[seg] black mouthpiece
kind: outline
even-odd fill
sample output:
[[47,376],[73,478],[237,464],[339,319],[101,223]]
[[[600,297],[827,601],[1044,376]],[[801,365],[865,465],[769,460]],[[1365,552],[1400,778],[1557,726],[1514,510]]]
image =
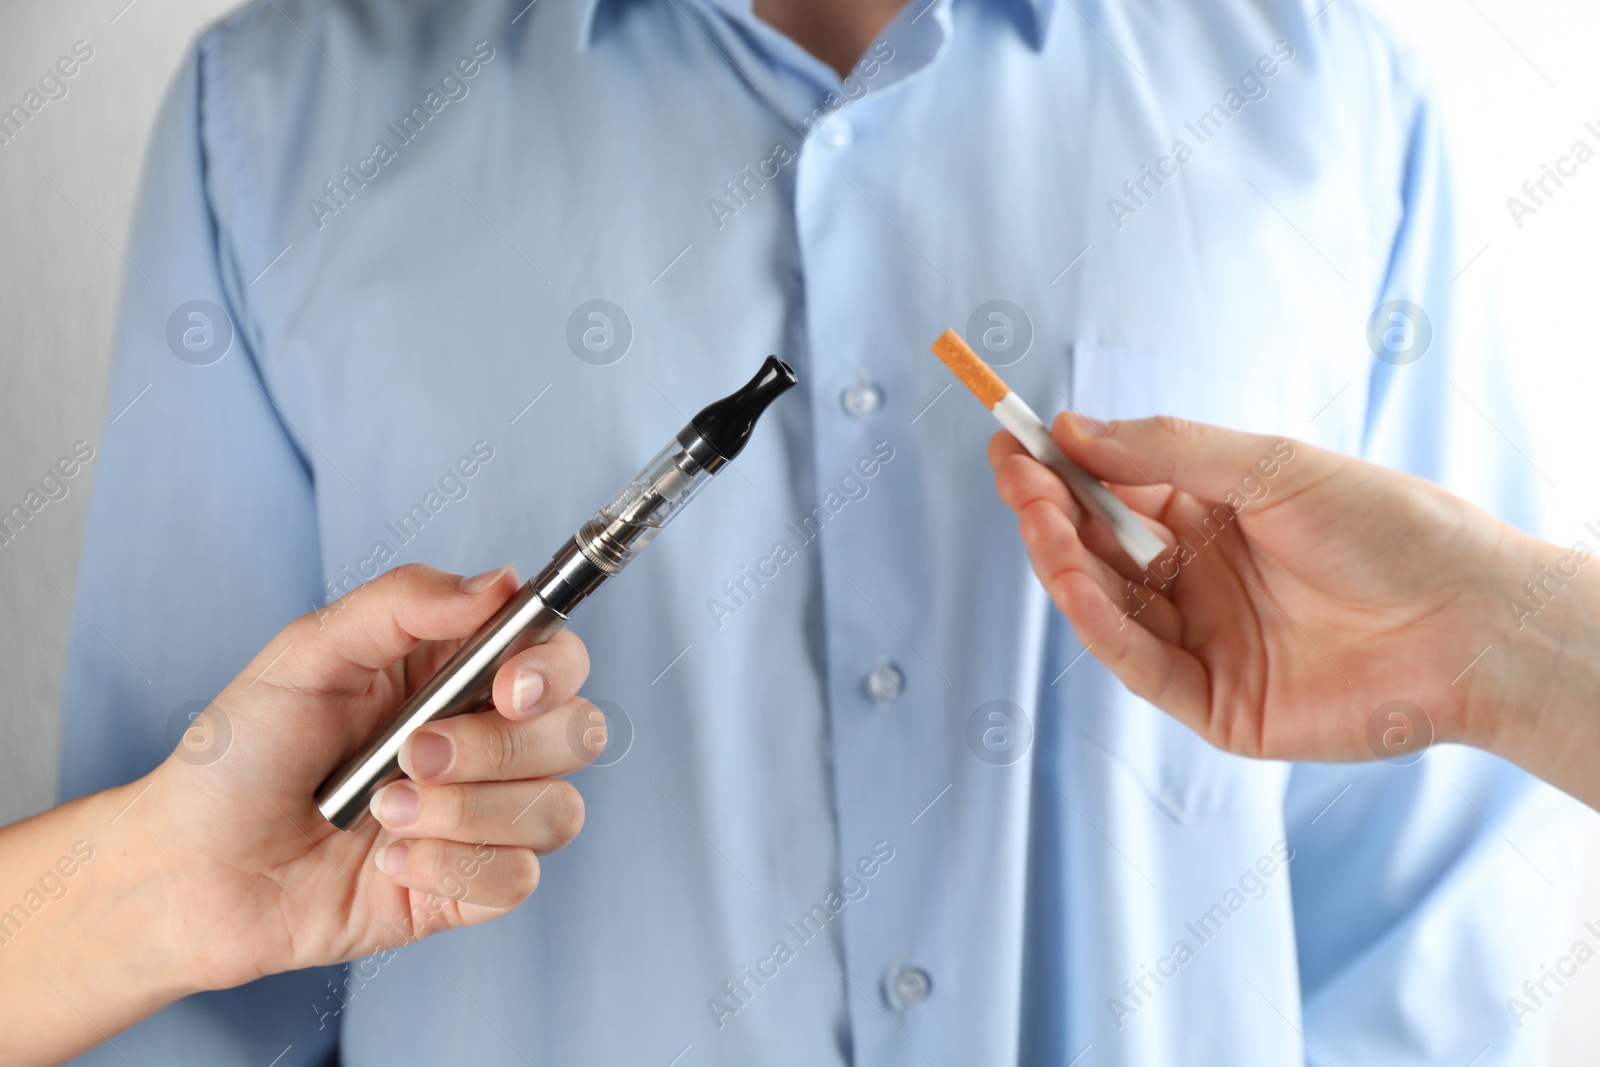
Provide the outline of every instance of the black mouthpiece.
[[791,367],[774,355],[769,356],[755,376],[737,391],[705,407],[691,421],[691,425],[714,450],[727,461],[735,458],[746,444],[755,424],[772,401],[797,383],[797,376]]

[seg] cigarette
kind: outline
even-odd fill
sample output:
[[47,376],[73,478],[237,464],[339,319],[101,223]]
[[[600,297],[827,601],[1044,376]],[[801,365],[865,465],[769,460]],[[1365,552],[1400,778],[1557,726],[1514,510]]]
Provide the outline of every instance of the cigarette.
[[1071,461],[1055,443],[1042,419],[984,362],[954,330],[947,330],[930,348],[1034,458],[1050,469],[1061,479],[1084,510],[1108,529],[1136,564],[1144,569],[1167,547],[1107,486]]

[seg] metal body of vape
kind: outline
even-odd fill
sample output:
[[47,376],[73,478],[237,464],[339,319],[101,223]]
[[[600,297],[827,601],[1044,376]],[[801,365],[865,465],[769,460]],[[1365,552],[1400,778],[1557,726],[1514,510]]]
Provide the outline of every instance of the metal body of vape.
[[405,702],[378,733],[324,782],[315,796],[320,812],[339,829],[353,830],[367,817],[373,794],[400,775],[398,750],[417,728],[430,721],[479,709],[490,700],[495,672],[513,656],[552,637],[567,621],[574,607],[628,563],[744,445],[756,421],[770,402],[797,382],[793,371],[778,358],[770,356],[756,376],[738,391],[706,407],[554,555],[549,565],[521,589]]

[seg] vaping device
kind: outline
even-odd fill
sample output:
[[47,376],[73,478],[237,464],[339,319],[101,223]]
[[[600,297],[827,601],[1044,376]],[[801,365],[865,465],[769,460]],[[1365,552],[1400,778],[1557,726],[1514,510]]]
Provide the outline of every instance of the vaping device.
[[477,710],[490,701],[495,673],[506,661],[525,649],[547,641],[564,626],[576,606],[629,563],[714,475],[742,451],[757,420],[772,401],[797,383],[793,369],[773,355],[744,387],[702,409],[624,488],[557,551],[547,567],[528,582],[418,689],[362,749],[338,768],[319,788],[315,798],[322,815],[341,830],[353,830],[369,817],[369,805],[375,792],[401,775],[397,754],[407,738],[426,722]]

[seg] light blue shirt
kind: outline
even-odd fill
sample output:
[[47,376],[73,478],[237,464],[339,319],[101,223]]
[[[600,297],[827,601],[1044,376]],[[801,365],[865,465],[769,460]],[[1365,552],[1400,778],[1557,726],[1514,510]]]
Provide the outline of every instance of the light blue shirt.
[[[164,757],[174,710],[212,695],[287,620],[400,560],[474,573],[514,558],[527,575],[703,404],[743,381],[770,351],[796,365],[802,385],[774,408],[737,464],[573,621],[595,664],[584,692],[612,714],[612,752],[576,777],[589,811],[579,840],[547,860],[538,893],[510,917],[340,970],[300,973],[175,1005],[83,1062],[256,1067],[341,1063],[745,1065],[1467,1064],[1539,1063],[1553,1010],[1515,1021],[1504,1002],[1563,950],[1578,862],[1571,805],[1486,755],[1442,747],[1411,767],[1292,765],[1230,758],[1124,690],[1083,650],[1040,592],[983,457],[992,421],[926,349],[946,326],[967,331],[1032,406],[1122,417],[1166,412],[1308,439],[1437,477],[1526,522],[1521,460],[1492,450],[1460,477],[1451,460],[1488,433],[1451,387],[1488,405],[1486,365],[1454,330],[1450,281],[1457,265],[1437,119],[1407,60],[1357,2],[1199,5],[958,0],[904,9],[846,83],[731,0],[524,0],[397,4],[279,2],[249,5],[204,35],[171,92],[150,146],[81,576],[66,693],[64,795],[127,781]],[[1390,298],[1421,304],[1434,326],[1430,351],[1404,367],[1373,359],[1367,321]]]

